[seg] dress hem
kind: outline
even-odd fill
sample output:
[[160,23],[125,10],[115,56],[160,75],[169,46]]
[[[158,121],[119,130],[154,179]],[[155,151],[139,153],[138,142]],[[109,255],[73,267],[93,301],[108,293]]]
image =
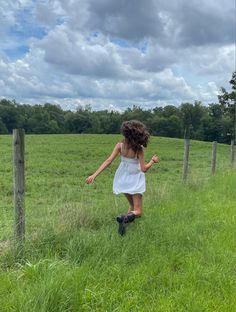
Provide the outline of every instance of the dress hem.
[[113,190],[113,194],[117,195],[122,194],[128,194],[132,195],[139,194],[144,195],[142,194],[146,191],[142,192],[114,192]]

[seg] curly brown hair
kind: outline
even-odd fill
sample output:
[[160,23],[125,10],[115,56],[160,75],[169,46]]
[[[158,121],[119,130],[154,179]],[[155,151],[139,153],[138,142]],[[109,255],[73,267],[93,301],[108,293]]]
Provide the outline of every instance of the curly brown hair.
[[129,120],[131,121],[126,121],[122,123],[121,128],[121,132],[125,138],[125,141],[130,148],[136,153],[137,153],[142,150],[142,146],[146,147],[148,143],[149,137],[150,135],[146,127],[142,122],[135,120]]

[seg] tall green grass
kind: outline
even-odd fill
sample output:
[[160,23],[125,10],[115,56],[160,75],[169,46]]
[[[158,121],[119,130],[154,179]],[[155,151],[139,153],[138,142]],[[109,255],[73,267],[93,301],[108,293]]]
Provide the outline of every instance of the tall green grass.
[[127,210],[127,203],[122,196],[115,197],[111,192],[113,175],[119,160],[98,177],[94,185],[84,185],[85,177],[92,172],[109,153],[120,136],[84,135],[51,136],[26,136],[26,242],[23,258],[16,258],[11,248],[12,226],[12,194],[11,137],[5,136],[0,138],[1,156],[0,171],[5,179],[0,179],[1,238],[0,311],[165,311],[235,311],[236,304],[235,299],[234,267],[235,235],[236,175],[234,170],[230,170],[229,157],[229,146],[219,144],[217,158],[217,174],[212,178],[210,174],[211,144],[200,142],[191,142],[190,159],[190,172],[187,184],[182,183],[182,166],[183,140],[153,137],[147,151],[147,159],[154,153],[159,154],[162,162],[147,173],[147,191],[144,197],[144,215],[128,226],[126,236],[120,237],[117,232],[116,215]]

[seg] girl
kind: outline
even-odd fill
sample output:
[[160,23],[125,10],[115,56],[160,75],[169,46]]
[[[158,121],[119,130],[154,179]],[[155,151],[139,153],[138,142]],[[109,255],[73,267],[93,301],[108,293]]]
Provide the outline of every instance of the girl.
[[121,132],[124,137],[122,141],[116,144],[111,154],[100,166],[93,174],[86,179],[86,183],[88,184],[92,183],[95,179],[105,168],[109,166],[119,154],[121,157],[121,162],[115,174],[113,185],[113,193],[118,194],[123,193],[126,197],[129,203],[129,209],[127,214],[124,214],[117,217],[117,221],[119,224],[119,228],[118,232],[123,236],[125,233],[125,224],[134,221],[135,217],[140,217],[142,213],[142,195],[146,190],[144,173],[155,163],[159,162],[158,156],[154,155],[148,163],[145,163],[144,158],[144,146],[146,148],[150,134],[144,124],[135,120],[123,122],[121,128]]

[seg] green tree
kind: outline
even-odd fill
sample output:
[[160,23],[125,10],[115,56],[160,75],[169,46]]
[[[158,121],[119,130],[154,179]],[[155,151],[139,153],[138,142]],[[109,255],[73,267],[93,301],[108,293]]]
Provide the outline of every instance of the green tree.
[[161,115],[164,117],[168,118],[172,116],[176,116],[178,117],[180,116],[180,112],[178,108],[176,106],[170,105],[165,106],[162,110]]
[[7,128],[3,122],[1,118],[0,119],[0,134],[8,134],[8,129]]
[[106,110],[102,111],[96,112],[96,115],[100,122],[100,129],[101,133],[107,133],[105,134],[114,133],[118,133],[120,132],[121,120],[121,114],[117,112],[112,112],[114,111],[109,112]]
[[39,105],[35,105],[33,108],[32,114],[30,118],[29,118],[27,122],[28,130],[30,133],[43,134],[53,133],[53,130],[56,124],[50,125],[50,117],[49,113],[45,110],[43,106]]
[[46,110],[49,115],[50,120],[50,124],[49,128],[51,128],[54,134],[55,133],[61,133],[65,132],[65,116],[64,112],[61,108],[60,106],[51,104],[50,103],[46,103],[45,105],[44,103],[44,109]]
[[184,137],[190,137],[194,138],[196,137],[201,124],[201,119],[205,116],[207,115],[207,110],[203,107],[201,102],[195,100],[194,105],[190,103],[185,103],[181,104],[180,109],[184,132]]
[[131,119],[142,121],[140,122],[146,123],[146,122],[152,115],[151,110],[144,110],[139,106],[134,105],[132,108],[127,108],[123,114],[122,115],[122,120],[133,120]]
[[229,133],[234,140],[236,137],[236,71],[234,71],[231,79],[229,82],[231,86],[232,90],[231,92],[226,91],[226,89],[222,87],[221,89],[221,93],[218,97],[219,102],[223,109],[225,113],[225,115],[229,117],[231,121],[230,126]]
[[155,135],[169,137],[180,137],[180,136],[182,132],[182,126],[180,118],[174,115],[173,115],[168,118],[155,116],[150,120],[149,120],[151,132],[152,135]]
[[8,100],[4,99],[0,101],[0,117],[2,121],[7,129],[8,132],[13,132],[11,131],[15,128],[18,128],[20,123],[20,118],[19,114],[17,110],[17,105],[14,101],[12,102]]
[[88,115],[84,115],[83,113],[79,112],[74,113],[70,112],[66,115],[65,119],[66,121],[66,128],[72,133],[85,133],[89,131],[87,130],[92,128],[92,121],[89,117],[88,119]]

